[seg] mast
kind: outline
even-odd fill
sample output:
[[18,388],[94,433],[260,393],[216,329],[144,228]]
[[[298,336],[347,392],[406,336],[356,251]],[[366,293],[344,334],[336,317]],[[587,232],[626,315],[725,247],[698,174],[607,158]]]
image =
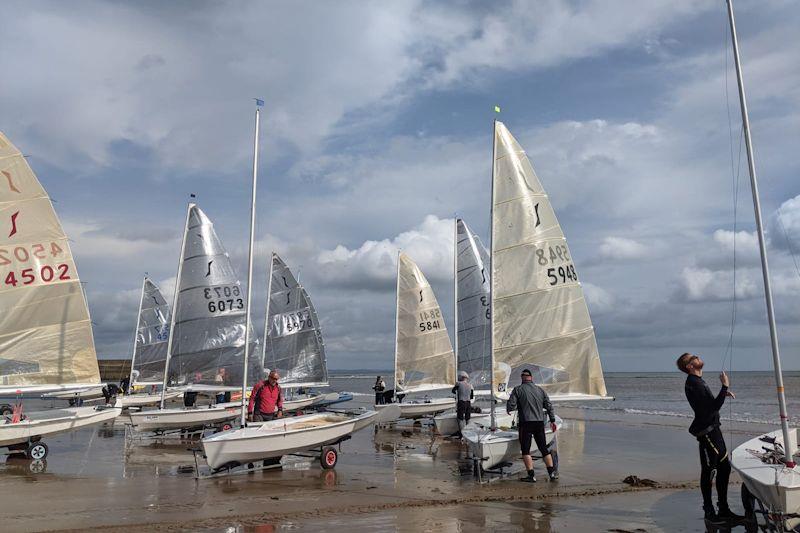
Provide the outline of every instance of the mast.
[[165,395],[168,383],[169,369],[175,326],[175,320],[177,313],[178,298],[180,290],[180,283],[184,259],[186,239],[188,231],[188,226],[191,210],[196,204],[188,202],[186,218],[182,241],[175,286],[172,311],[170,314],[170,327],[165,362],[164,373],[160,403],[160,409],[165,409]]
[[496,420],[495,397],[495,384],[493,340],[494,330],[493,324],[494,316],[494,286],[495,274],[493,270],[494,252],[493,254],[494,236],[494,218],[493,214],[495,199],[495,177],[497,140],[496,129],[497,120],[493,120],[493,131],[492,168],[491,191],[490,223],[489,242],[490,247],[489,260],[490,283],[489,285],[490,325],[489,340],[490,364],[490,428],[493,432],[497,429]]
[[454,238],[453,245],[454,257],[453,262],[454,284],[454,354],[456,365],[456,379],[458,382],[458,353],[459,347],[458,334],[459,330],[458,315],[458,268],[457,264],[458,254],[458,218],[454,216]]
[[247,416],[247,381],[248,363],[250,348],[250,335],[251,299],[253,275],[253,259],[256,205],[257,179],[259,138],[260,120],[260,111],[259,107],[264,104],[262,100],[256,100],[254,143],[252,190],[250,216],[249,250],[248,255],[248,279],[247,288],[246,321],[244,360],[242,391],[241,422],[242,427],[246,426]]
[[133,374],[136,357],[136,351],[138,343],[138,333],[141,323],[141,314],[144,297],[145,286],[148,279],[146,275],[143,279],[140,300],[140,305],[138,309],[136,328],[134,332],[133,351],[131,361],[131,366],[129,376],[128,390],[129,390],[128,394],[131,394],[133,390]]
[[794,451],[788,425],[788,415],[786,405],[776,324],[774,313],[766,247],[763,228],[761,210],[747,107],[733,10],[732,0],[727,0],[727,4],[733,48],[744,133],[748,161],[748,165],[758,238],[769,327],[774,369],[782,430],[784,441],[784,461],[789,467],[794,467],[793,456]]

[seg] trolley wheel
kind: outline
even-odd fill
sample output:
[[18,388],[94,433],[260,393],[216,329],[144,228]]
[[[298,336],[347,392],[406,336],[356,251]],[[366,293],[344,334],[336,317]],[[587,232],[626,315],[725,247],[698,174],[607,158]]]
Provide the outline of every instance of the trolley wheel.
[[330,469],[334,468],[338,461],[338,454],[337,450],[333,447],[324,447],[320,456],[320,463],[323,469]]
[[227,431],[232,429],[232,424],[228,423],[224,423],[223,425],[222,423],[221,430],[223,431]]
[[7,404],[0,404],[0,414],[5,415],[3,416],[8,416],[13,414],[13,408],[11,405]]
[[26,455],[29,459],[38,460],[44,460],[47,456],[49,451],[48,447],[45,443],[41,442],[32,443],[27,449]]

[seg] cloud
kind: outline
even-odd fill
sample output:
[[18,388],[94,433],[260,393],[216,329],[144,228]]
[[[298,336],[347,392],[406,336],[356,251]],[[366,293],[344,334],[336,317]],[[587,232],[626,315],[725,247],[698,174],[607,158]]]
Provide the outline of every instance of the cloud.
[[615,298],[611,293],[599,286],[585,282],[581,283],[589,309],[592,315],[599,315],[612,309],[616,302]]
[[396,276],[397,254],[401,250],[407,254],[418,264],[430,282],[452,280],[453,250],[453,219],[440,219],[434,215],[427,215],[421,224],[392,238],[379,241],[366,241],[357,248],[353,249],[340,245],[331,250],[323,250],[317,255],[318,276],[327,283],[342,287],[361,288],[369,288],[383,291],[394,290]]
[[[706,268],[685,267],[682,271],[680,279],[680,285],[676,294],[679,300],[689,302],[730,301],[733,296],[733,271],[713,271]],[[736,281],[736,297],[741,300],[754,298],[762,293],[758,280],[751,271],[744,270],[737,272]]]
[[631,260],[640,259],[648,256],[649,252],[648,247],[632,239],[610,236],[605,238],[600,246],[600,256],[605,259],[620,260]]

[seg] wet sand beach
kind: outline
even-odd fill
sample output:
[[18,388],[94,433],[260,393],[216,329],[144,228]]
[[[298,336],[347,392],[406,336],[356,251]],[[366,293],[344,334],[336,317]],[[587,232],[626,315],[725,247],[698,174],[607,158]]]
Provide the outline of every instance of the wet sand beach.
[[[561,479],[556,483],[545,483],[541,463],[537,463],[541,481],[534,485],[519,483],[518,474],[479,485],[460,442],[437,436],[428,425],[416,426],[406,423],[376,431],[364,430],[343,444],[337,469],[324,472],[313,459],[285,459],[283,469],[199,481],[181,467],[195,464],[187,442],[132,440],[120,417],[115,424],[51,438],[51,453],[43,473],[30,472],[30,461],[9,459],[0,468],[3,501],[0,518],[4,531],[86,530],[129,531],[253,531],[296,530],[321,531],[343,526],[352,531],[466,531],[502,528],[508,531],[705,531],[697,486],[698,464],[696,445],[679,418],[628,415],[616,420],[604,420],[609,414],[566,408],[559,410],[565,422],[559,438]],[[657,481],[656,488],[635,488],[621,482],[628,474]],[[762,428],[737,427],[731,446],[745,439],[748,431],[759,432]],[[738,486],[731,486],[730,502],[740,510]]]

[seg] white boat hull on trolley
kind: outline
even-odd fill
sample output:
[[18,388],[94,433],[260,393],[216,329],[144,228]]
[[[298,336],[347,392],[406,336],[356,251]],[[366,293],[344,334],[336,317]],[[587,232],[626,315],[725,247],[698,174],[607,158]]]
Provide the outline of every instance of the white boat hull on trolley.
[[[773,449],[773,445],[762,439],[772,440],[784,447],[782,430],[777,430],[745,442],[736,448],[731,455],[731,465],[740,475],[744,484],[753,496],[758,499],[769,512],[783,515],[800,514],[800,465],[790,469],[784,464],[769,464],[762,459],[766,452],[764,448]],[[800,518],[790,519],[786,520],[791,528],[800,525]],[[790,429],[795,441],[799,437],[797,428]],[[795,461],[800,460],[800,456],[795,456]]]
[[[122,401],[122,405],[124,409],[135,407],[140,407],[150,405],[154,405],[160,403],[161,397],[161,393],[133,393],[135,394],[125,395],[120,397]],[[183,391],[167,391],[164,396],[165,400],[177,399],[183,395]]]
[[322,394],[317,394],[319,395],[297,397],[291,400],[284,400],[283,407],[284,411],[291,411],[303,409],[314,405],[321,402],[325,399],[326,395]]
[[400,418],[407,419],[416,419],[430,417],[454,408],[456,406],[456,402],[454,398],[434,398],[426,400],[411,400],[398,403],[386,404],[378,404],[374,406],[377,412],[390,406],[395,405],[400,407]]
[[103,395],[103,385],[83,389],[54,392],[40,395],[42,399],[50,400],[52,399],[67,400],[71,400],[79,398],[86,400],[90,399],[101,398]]
[[209,406],[187,407],[141,411],[129,413],[130,418],[129,422],[133,429],[140,432],[154,432],[187,429],[195,429],[224,423],[235,419],[241,414],[241,402],[229,402]]
[[80,428],[112,420],[121,414],[122,409],[118,405],[114,407],[104,406],[73,407],[62,409],[24,413],[26,419],[16,423],[8,422],[0,425],[0,447],[6,447],[36,441],[42,438],[65,432],[73,431]]
[[207,464],[215,470],[228,466],[235,466],[290,454],[307,451],[329,444],[335,443],[355,432],[372,424],[378,413],[372,410],[356,416],[342,413],[322,413],[283,418],[259,424],[217,433],[201,440]]
[[[446,436],[455,434],[459,432],[459,426],[456,412],[445,412],[434,417],[434,424],[438,433]],[[469,425],[474,425],[481,428],[486,428],[490,426],[491,420],[491,414],[487,411],[479,413],[472,413],[469,421]],[[510,428],[513,424],[514,417],[504,412],[498,412],[496,415],[496,424],[498,428],[505,429]]]
[[[510,463],[521,457],[521,453],[519,441],[519,435],[517,430],[497,430],[493,432],[486,428],[481,427],[471,424],[461,433],[474,457],[478,458],[480,466],[484,471],[506,463]],[[547,443],[550,444],[555,436],[546,422],[546,433]],[[563,421],[556,415],[556,425],[560,430]],[[537,453],[534,442],[532,444],[531,454]]]

